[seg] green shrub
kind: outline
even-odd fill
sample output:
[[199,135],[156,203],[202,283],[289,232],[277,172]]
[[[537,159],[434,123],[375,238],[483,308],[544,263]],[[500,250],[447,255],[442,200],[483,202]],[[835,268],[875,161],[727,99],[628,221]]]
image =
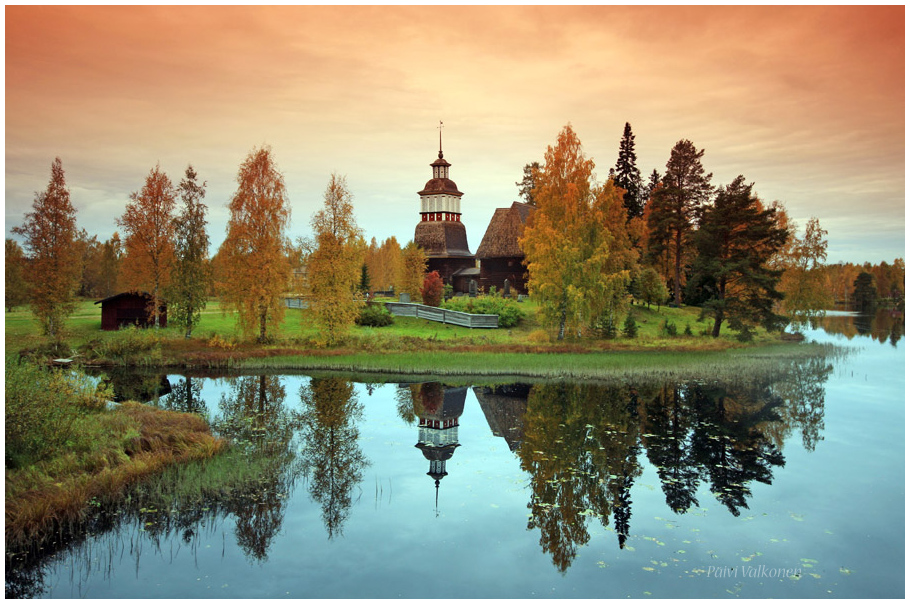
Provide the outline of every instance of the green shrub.
[[5,462],[7,467],[18,467],[53,457],[72,445],[81,436],[77,430],[79,417],[102,409],[113,396],[109,389],[97,387],[92,379],[80,372],[61,369],[48,369],[26,361],[20,361],[11,355],[5,359],[6,453]]
[[692,336],[693,334],[690,324],[687,322],[684,332],[684,335],[688,336]]
[[627,338],[631,339],[636,337],[638,329],[638,327],[634,319],[632,312],[630,311],[627,315],[624,323],[623,330],[623,335]]
[[355,319],[355,323],[360,326],[381,327],[387,326],[393,324],[393,317],[386,308],[384,304],[369,302],[363,307],[359,316]]
[[524,319],[524,311],[520,309],[514,300],[495,295],[472,297],[456,297],[445,302],[440,306],[445,309],[475,314],[494,314],[499,315],[498,324],[499,328],[510,328],[515,326]]
[[662,327],[662,332],[666,335],[670,337],[675,337],[677,334],[677,327],[675,323],[669,320],[665,320]]

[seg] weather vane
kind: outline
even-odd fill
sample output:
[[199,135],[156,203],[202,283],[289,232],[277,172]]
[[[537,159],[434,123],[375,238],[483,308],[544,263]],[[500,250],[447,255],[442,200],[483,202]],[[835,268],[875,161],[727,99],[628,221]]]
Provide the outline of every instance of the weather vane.
[[440,120],[438,128],[439,130],[439,142],[440,146],[439,151],[439,156],[441,159],[442,155],[442,149],[441,134],[443,126],[443,121]]

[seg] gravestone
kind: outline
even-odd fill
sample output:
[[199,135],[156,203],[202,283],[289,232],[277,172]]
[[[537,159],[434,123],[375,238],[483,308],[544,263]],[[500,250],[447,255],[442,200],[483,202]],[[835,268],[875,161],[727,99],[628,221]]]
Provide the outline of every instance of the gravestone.
[[503,297],[510,297],[511,291],[510,287],[510,283],[508,279],[507,278],[504,282],[503,291]]
[[470,297],[476,297],[477,295],[477,282],[473,279],[471,279],[469,283],[469,292],[468,292]]

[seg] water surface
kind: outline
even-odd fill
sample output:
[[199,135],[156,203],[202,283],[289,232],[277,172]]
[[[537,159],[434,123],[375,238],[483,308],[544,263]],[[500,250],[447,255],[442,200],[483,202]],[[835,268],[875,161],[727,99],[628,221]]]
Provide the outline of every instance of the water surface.
[[852,352],[839,358],[793,358],[760,375],[725,376],[723,380],[593,383],[354,383],[344,376],[260,375],[206,379],[179,375],[118,377],[118,387],[156,398],[158,406],[205,413],[220,432],[237,440],[237,461],[252,473],[199,503],[184,496],[154,505],[138,496],[116,514],[97,519],[79,539],[52,555],[23,564],[7,560],[7,595],[74,598],[479,597],[904,597],[904,340],[890,322],[857,325],[853,317],[832,317],[808,334],[810,339],[837,342]]

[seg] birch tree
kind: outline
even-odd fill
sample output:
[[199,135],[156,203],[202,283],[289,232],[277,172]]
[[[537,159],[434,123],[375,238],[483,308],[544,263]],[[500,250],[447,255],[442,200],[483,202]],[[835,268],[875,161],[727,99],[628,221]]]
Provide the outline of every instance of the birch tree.
[[365,250],[361,229],[357,226],[353,208],[353,196],[349,190],[344,176],[332,174],[325,191],[323,208],[313,216],[312,221],[316,245],[307,263],[308,282],[311,295],[311,310],[317,323],[330,344],[334,344],[353,324],[360,311],[360,295],[358,291]]
[[198,183],[198,175],[191,165],[186,168],[185,176],[178,188],[183,205],[180,214],[174,221],[175,247],[174,269],[168,293],[171,323],[184,331],[185,338],[189,339],[201,316],[201,311],[205,308],[211,275],[211,269],[208,261],[209,247],[209,239],[206,229],[206,217],[207,207],[204,202],[206,182]]
[[269,326],[283,319],[285,306],[281,298],[289,279],[290,271],[287,250],[289,244],[286,233],[290,218],[290,205],[283,177],[276,166],[270,147],[262,147],[251,152],[240,166],[237,177],[238,187],[229,204],[230,216],[227,228],[227,235],[219,253],[224,253],[222,295],[227,308],[237,311],[239,325],[245,335],[257,334],[258,341],[266,342]]
[[174,234],[173,215],[176,203],[175,186],[157,164],[150,172],[142,189],[132,193],[124,214],[115,221],[124,231],[124,242],[125,254],[122,265],[122,277],[125,287],[132,291],[148,293],[151,297],[149,315],[157,329],[160,323],[161,306],[164,290],[169,283],[174,254]]
[[585,156],[578,138],[568,124],[558,135],[556,146],[548,147],[534,193],[538,209],[531,217],[519,242],[525,254],[529,277],[528,284],[530,293],[539,302],[539,313],[544,324],[556,327],[558,340],[564,339],[567,330],[575,333],[606,309],[617,288],[624,285],[624,278],[610,270],[611,243],[614,238],[607,226],[609,222],[607,213],[612,204],[622,204],[618,190],[609,182],[599,192],[593,185],[594,162]]
[[75,293],[80,277],[79,253],[75,243],[77,234],[76,225],[76,211],[71,202],[60,158],[55,158],[51,168],[51,178],[45,191],[36,194],[32,212],[26,213],[24,224],[11,230],[24,237],[24,246],[29,258],[27,276],[28,290],[31,308],[41,325],[43,333],[60,342],[65,320],[75,310]]

